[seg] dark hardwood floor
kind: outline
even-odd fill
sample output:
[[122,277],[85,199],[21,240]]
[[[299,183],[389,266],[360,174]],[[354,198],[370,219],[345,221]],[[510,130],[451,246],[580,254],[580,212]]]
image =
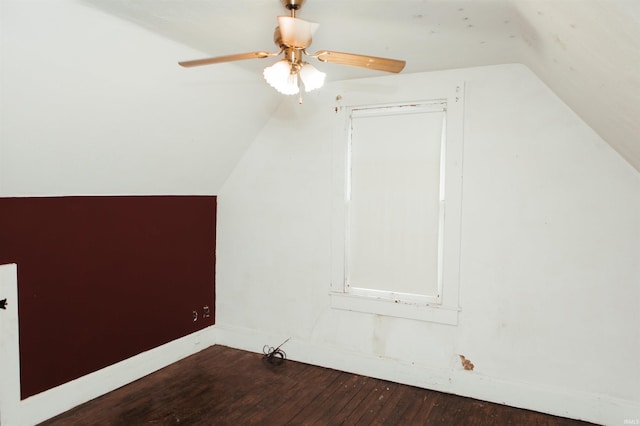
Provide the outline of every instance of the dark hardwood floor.
[[272,425],[481,425],[585,425],[582,422],[423,389],[287,360],[282,365],[276,366],[266,363],[262,355],[216,345],[108,394],[91,401],[47,421],[42,425],[242,425],[249,424]]

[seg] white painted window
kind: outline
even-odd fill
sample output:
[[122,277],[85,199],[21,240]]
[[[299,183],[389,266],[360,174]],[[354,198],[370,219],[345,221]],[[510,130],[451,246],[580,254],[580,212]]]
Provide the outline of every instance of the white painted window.
[[441,160],[445,153],[445,116],[443,103],[383,107],[357,108],[351,109],[350,120],[346,190],[347,227],[346,234],[346,286],[349,293],[404,300],[438,302],[440,298],[439,262],[441,202],[444,194],[440,184],[444,179]]
[[332,307],[453,324],[457,323],[459,250],[444,250],[448,244],[459,248],[460,188],[460,167],[454,167],[454,173],[448,173],[452,160],[461,163],[461,128],[451,138],[452,119],[462,126],[462,109],[457,107],[452,115],[448,104],[457,98],[428,101],[380,105],[344,107],[342,111],[344,127],[337,134],[334,144],[334,193]]

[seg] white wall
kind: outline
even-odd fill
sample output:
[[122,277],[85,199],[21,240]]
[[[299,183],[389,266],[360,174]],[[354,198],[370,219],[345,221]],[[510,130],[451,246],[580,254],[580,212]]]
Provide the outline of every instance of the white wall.
[[[236,167],[219,194],[217,261],[217,331],[220,343],[256,351],[292,336],[284,349],[291,358],[454,393],[596,422],[616,424],[640,417],[640,326],[636,315],[640,304],[640,174],[619,156],[523,65],[500,66],[349,81],[327,86],[300,105],[287,98]],[[453,326],[330,309],[329,301],[331,216],[331,150],[335,96],[371,92],[373,101],[429,99],[428,85],[466,83],[459,325]],[[463,354],[475,364],[474,372],[463,371],[457,354]]]
[[231,64],[193,69],[179,67],[177,61],[207,56],[126,22],[116,19],[75,0],[1,0],[0,5],[0,196],[123,194],[216,194],[238,159],[269,117],[280,97],[253,75]]

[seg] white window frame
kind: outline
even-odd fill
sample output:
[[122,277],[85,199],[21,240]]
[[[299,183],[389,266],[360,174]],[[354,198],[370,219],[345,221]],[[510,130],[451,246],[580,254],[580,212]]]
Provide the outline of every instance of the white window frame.
[[[366,103],[366,96],[338,96],[335,109],[336,122],[333,141],[332,200],[332,269],[330,294],[332,308],[455,325],[458,321],[459,303],[460,227],[462,191],[463,84],[432,87],[435,96],[418,101],[405,101],[401,98],[389,103]],[[438,228],[437,295],[420,295],[353,287],[348,285],[347,257],[348,253],[349,189],[351,117],[365,114],[384,114],[384,110],[390,113],[444,111],[440,165],[439,214]]]

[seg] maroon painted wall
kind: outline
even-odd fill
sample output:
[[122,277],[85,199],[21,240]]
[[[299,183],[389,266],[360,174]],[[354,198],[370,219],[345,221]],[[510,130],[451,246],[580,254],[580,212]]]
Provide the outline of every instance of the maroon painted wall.
[[[21,397],[25,398],[214,324],[214,301],[216,197],[210,196],[118,196],[108,197],[0,198],[0,263],[18,263],[18,279],[21,379]],[[203,306],[210,306],[212,317],[202,318]],[[198,311],[198,321],[193,321],[193,310]]]

